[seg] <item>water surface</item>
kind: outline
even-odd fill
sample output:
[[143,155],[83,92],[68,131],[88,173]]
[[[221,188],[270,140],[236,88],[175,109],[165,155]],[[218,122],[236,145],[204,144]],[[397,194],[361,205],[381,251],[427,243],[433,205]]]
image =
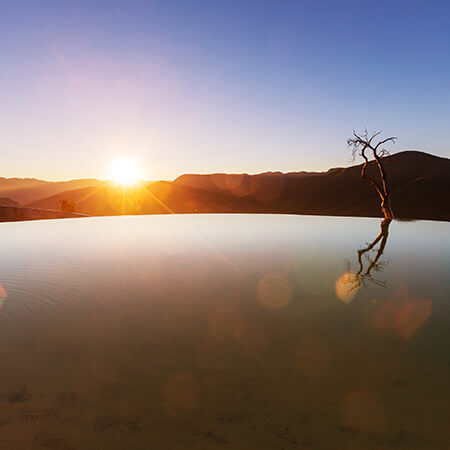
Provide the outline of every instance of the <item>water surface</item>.
[[231,448],[448,449],[449,433],[450,251],[449,224],[436,222],[391,222],[372,249],[368,249],[380,231],[380,219],[335,218],[270,215],[179,215],[75,219],[1,224],[0,251],[0,449],[55,448],[66,449]]

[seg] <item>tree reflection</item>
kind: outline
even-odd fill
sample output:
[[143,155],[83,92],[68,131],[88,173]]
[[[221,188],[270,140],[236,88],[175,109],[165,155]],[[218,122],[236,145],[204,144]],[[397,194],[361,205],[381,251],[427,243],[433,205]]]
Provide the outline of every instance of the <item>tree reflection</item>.
[[[384,287],[386,283],[377,279],[373,276],[372,272],[379,272],[386,266],[387,262],[380,259],[384,252],[389,234],[389,229],[392,219],[386,217],[381,223],[379,233],[374,240],[365,247],[358,250],[358,257],[359,269],[355,276],[359,286],[362,285],[366,286],[371,283]],[[366,263],[368,269],[363,269]],[[375,256],[372,256],[375,249],[376,251]],[[377,251],[376,248],[379,243]]]
[[351,270],[349,262],[348,270],[336,281],[335,288],[337,297],[343,302],[348,303],[355,297],[361,286],[368,287],[371,283],[385,288],[386,282],[377,279],[374,275],[375,272],[379,272],[386,266],[387,262],[381,259],[386,246],[389,233],[389,227],[392,219],[386,217],[381,223],[379,233],[371,243],[366,244],[366,246],[358,250],[358,259],[359,269],[356,273]]
[[[382,295],[376,300],[371,300],[374,306],[370,308],[370,323],[375,330],[393,331],[399,336],[407,340],[425,323],[432,312],[432,299],[422,297],[410,292],[411,287],[403,284],[390,289],[388,295]],[[376,278],[374,274],[379,272],[386,267],[388,261],[383,261],[382,256],[385,250],[389,234],[389,229],[392,219],[386,218],[380,223],[380,232],[373,240],[357,251],[359,270],[355,272],[351,270],[349,265],[348,269],[336,282],[335,287],[336,295],[342,302],[349,304],[357,294],[362,286],[367,287],[372,284],[385,288],[387,283]]]

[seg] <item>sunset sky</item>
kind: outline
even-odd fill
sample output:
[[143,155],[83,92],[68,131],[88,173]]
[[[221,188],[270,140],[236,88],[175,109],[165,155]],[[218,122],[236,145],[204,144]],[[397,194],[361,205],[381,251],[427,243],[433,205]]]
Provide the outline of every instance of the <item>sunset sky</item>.
[[417,149],[450,158],[450,2],[446,1],[172,1],[10,1],[0,2],[0,101],[1,176],[33,177],[56,180],[90,177],[105,178],[112,159],[125,154],[137,159],[147,179],[170,179],[187,172],[244,172],[318,170],[350,164],[345,140],[354,129],[366,127],[400,137],[393,150]]

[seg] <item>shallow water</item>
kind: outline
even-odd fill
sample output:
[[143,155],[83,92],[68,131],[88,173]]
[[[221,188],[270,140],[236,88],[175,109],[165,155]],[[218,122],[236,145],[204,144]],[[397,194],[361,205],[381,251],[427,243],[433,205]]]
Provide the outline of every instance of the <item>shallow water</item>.
[[[0,253],[0,449],[52,448],[69,449],[227,448],[408,449],[449,449],[450,359],[450,255],[449,224],[436,222],[392,222],[373,250],[361,254],[362,269],[357,254],[380,233],[380,220],[272,215],[178,215],[75,219],[1,224]],[[380,245],[385,249],[367,273]]]

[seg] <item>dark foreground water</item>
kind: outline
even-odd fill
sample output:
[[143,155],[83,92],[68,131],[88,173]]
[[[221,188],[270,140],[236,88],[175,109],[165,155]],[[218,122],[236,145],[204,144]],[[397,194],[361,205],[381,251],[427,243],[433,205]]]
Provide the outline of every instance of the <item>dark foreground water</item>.
[[394,222],[385,225],[372,249],[363,252],[380,232],[380,220],[368,219],[256,215],[189,215],[98,218],[0,224],[0,449],[166,449],[292,449],[449,449],[450,395],[450,255],[449,224],[433,222]]

